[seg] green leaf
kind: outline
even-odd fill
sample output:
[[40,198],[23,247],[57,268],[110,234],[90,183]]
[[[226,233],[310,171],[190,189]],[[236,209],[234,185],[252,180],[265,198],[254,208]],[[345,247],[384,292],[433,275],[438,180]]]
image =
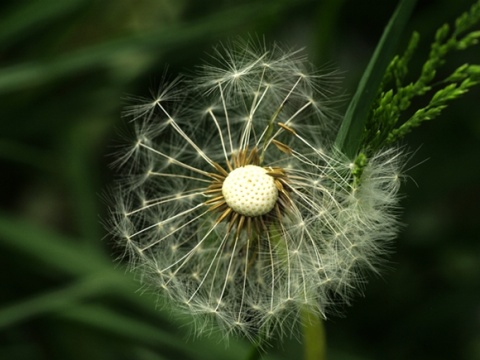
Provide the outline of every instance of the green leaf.
[[26,220],[10,216],[4,214],[0,214],[0,246],[8,246],[21,254],[39,261],[55,270],[71,275],[80,275],[89,274],[93,272],[108,270],[112,268],[112,264],[110,260],[98,252],[87,251],[77,239],[61,235],[34,224]]
[[363,129],[367,120],[371,105],[375,98],[379,87],[383,78],[384,73],[395,53],[399,39],[404,35],[403,31],[417,0],[402,0],[393,15],[386,27],[380,40],[362,77],[355,93],[348,107],[335,142],[337,148],[339,149],[349,157],[353,158],[359,150]]
[[249,350],[243,342],[235,341],[231,341],[228,348],[217,345],[217,340],[208,338],[190,339],[187,343],[173,333],[145,321],[123,315],[103,306],[95,305],[82,305],[69,310],[65,310],[61,315],[65,318],[103,330],[108,333],[120,336],[131,341],[135,344],[145,344],[161,349],[161,353],[168,356],[169,359],[197,359],[201,360],[214,359],[244,359]]
[[[98,305],[81,305],[74,308],[65,310],[60,315],[65,319],[86,325],[92,328],[104,331],[110,335],[116,335],[136,345],[143,344],[154,346],[161,349],[162,354],[171,353],[182,359],[194,359],[192,347],[185,347],[185,344],[179,338],[160,327],[156,327],[139,319],[126,316],[104,306]],[[202,353],[198,353],[198,359],[204,359]]]
[[100,170],[96,169],[95,157],[98,152],[98,148],[107,127],[108,121],[101,119],[94,118],[87,121],[74,124],[69,133],[65,138],[67,140],[63,144],[63,152],[66,158],[65,169],[64,173],[66,178],[65,184],[68,184],[73,201],[77,205],[71,210],[74,212],[73,217],[76,223],[76,228],[86,242],[98,248],[101,244],[101,228],[98,220],[99,208],[99,198],[98,193],[101,186],[95,181],[97,180],[96,173]]
[[90,275],[63,288],[49,291],[22,301],[16,301],[11,305],[0,308],[0,329],[22,321],[25,321],[33,317],[57,311],[71,307],[75,307],[78,303],[86,298],[103,294],[110,289],[113,281],[119,280],[117,276],[111,276],[112,271]]
[[76,10],[83,4],[88,3],[84,0],[66,0],[62,1],[39,1],[25,2],[8,12],[2,14],[2,19],[0,23],[0,42],[3,46],[18,41],[18,37],[24,33],[35,32],[39,26],[46,26],[53,21],[62,16],[68,15]]

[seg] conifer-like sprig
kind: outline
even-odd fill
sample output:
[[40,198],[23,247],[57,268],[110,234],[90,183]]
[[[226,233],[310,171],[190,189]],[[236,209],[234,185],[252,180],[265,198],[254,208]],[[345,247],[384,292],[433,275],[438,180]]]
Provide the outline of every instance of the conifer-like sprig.
[[[376,151],[383,146],[394,143],[401,139],[413,129],[426,121],[436,118],[446,108],[448,103],[463,95],[472,87],[480,83],[480,64],[463,64],[451,74],[443,79],[438,78],[439,69],[443,66],[449,53],[464,50],[478,44],[480,37],[480,30],[471,29],[480,22],[480,1],[476,1],[469,10],[456,19],[453,30],[450,25],[445,24],[437,30],[427,58],[417,79],[405,84],[405,80],[409,74],[409,63],[419,42],[420,36],[415,31],[403,56],[396,56],[391,62],[386,72],[377,98],[365,126],[361,148],[362,153],[367,153]],[[421,96],[430,96],[425,107],[416,110],[405,119],[405,114],[410,107],[413,99]]]
[[363,269],[377,270],[380,255],[385,252],[385,243],[394,237],[398,228],[396,217],[397,195],[402,166],[401,153],[392,149],[375,152],[362,167],[362,174],[355,174],[357,166],[333,147],[334,134],[331,108],[334,76],[314,72],[300,53],[244,43],[216,48],[214,56],[218,63],[202,66],[198,76],[165,85],[155,98],[128,109],[126,114],[134,123],[136,138],[117,163],[125,170],[128,180],[121,180],[115,191],[111,230],[119,245],[124,249],[132,267],[142,275],[142,279],[192,317],[198,334],[220,329],[223,335],[242,334],[251,339],[292,333],[303,309],[323,318],[338,303],[345,303],[364,284]]

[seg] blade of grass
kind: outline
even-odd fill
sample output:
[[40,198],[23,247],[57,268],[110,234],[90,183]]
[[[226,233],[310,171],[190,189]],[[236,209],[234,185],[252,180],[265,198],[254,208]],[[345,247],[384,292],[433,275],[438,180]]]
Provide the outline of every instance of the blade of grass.
[[72,200],[75,204],[73,218],[76,223],[76,227],[87,245],[98,248],[101,244],[101,232],[100,223],[98,217],[99,211],[98,194],[100,186],[97,182],[98,180],[95,157],[98,152],[98,146],[102,139],[108,124],[107,120],[93,118],[89,121],[85,121],[77,123],[71,128],[64,144],[65,164],[66,183],[69,187]]
[[[37,317],[54,314],[94,327],[115,335],[135,341],[136,344],[141,343],[151,345],[162,349],[162,354],[170,354],[169,358],[173,358],[191,359],[210,359],[213,353],[219,352],[213,357],[220,359],[222,354],[226,354],[223,348],[218,350],[210,341],[194,342],[186,349],[184,342],[168,330],[148,324],[147,322],[128,317],[117,312],[97,305],[81,304],[90,299],[110,292],[112,286],[116,288],[116,283],[121,279],[113,272],[107,273],[103,272],[99,274],[93,274],[63,288],[50,291],[23,301],[18,301],[13,304],[0,309],[0,330]],[[233,351],[225,358],[234,359],[245,351],[237,342]],[[161,319],[155,317],[149,320]],[[206,356],[198,356],[203,353]]]
[[34,258],[56,270],[71,275],[82,275],[100,271],[109,271],[112,267],[111,260],[97,252],[88,251],[81,247],[81,242],[76,239],[59,234],[45,229],[26,220],[0,213],[0,245],[7,246],[19,252],[23,255]]
[[[139,295],[137,291],[140,285],[134,278],[135,274],[127,273],[120,267],[115,268],[114,264],[109,258],[101,256],[100,252],[94,252],[76,239],[53,232],[25,220],[3,214],[0,214],[0,246],[6,246],[18,252],[24,257],[37,260],[43,265],[54,271],[70,276],[87,277],[93,274],[104,273],[111,277],[110,282],[109,293],[114,294],[116,298],[125,300],[131,305],[149,315],[155,312],[155,295],[147,293]],[[33,268],[29,267],[30,270],[35,271]],[[19,261],[27,261],[23,259]]]
[[[0,94],[19,90],[34,85],[38,85],[72,73],[78,76],[79,71],[94,67],[103,66],[109,67],[127,64],[129,59],[137,57],[141,54],[159,57],[159,51],[181,47],[196,41],[220,34],[240,26],[257,22],[263,17],[274,18],[281,12],[300,3],[293,1],[277,1],[254,2],[229,8],[191,23],[173,25],[145,34],[131,36],[88,47],[48,60],[21,63],[0,69]],[[312,0],[301,0],[306,3]]]
[[187,347],[184,341],[173,333],[163,330],[159,327],[150,324],[146,322],[131,318],[118,313],[99,305],[82,305],[69,310],[63,311],[60,315],[65,318],[80,323],[120,336],[137,344],[147,344],[161,350],[162,354],[169,355],[168,358],[175,359],[236,359],[243,359],[248,349],[243,343],[232,341],[227,349],[223,346],[217,346],[214,339],[204,338],[196,340],[190,339]]
[[396,49],[399,39],[403,36],[403,32],[416,3],[416,0],[401,0],[385,29],[377,46],[365,70],[354,95],[348,107],[335,142],[336,147],[349,157],[353,159],[359,150],[363,129],[372,103],[382,80],[385,71],[389,63],[395,54]]
[[[117,297],[128,301],[131,305],[151,314],[155,309],[155,297],[150,294],[139,295],[136,291],[140,286],[132,274],[124,272],[121,267],[116,268],[110,259],[82,245],[80,241],[48,230],[24,220],[11,216],[0,214],[0,246],[6,246],[20,253],[21,256],[33,258],[41,262],[42,266],[47,266],[52,270],[66,275],[83,277],[99,273],[106,273],[112,277],[110,290]],[[116,273],[116,280],[112,275]]]
[[63,1],[41,1],[23,2],[18,6],[16,6],[9,12],[2,14],[2,19],[0,22],[0,43],[5,46],[18,40],[18,38],[22,33],[26,33],[30,31],[35,31],[38,26],[46,26],[52,21],[59,17],[72,12],[76,10],[81,4],[86,2],[83,0],[65,0]]
[[110,288],[112,280],[118,280],[117,276],[112,277],[110,273],[103,272],[88,276],[68,286],[41,294],[22,301],[16,301],[13,305],[4,306],[0,311],[0,329],[4,328],[35,317],[68,308],[76,307],[79,302],[91,297],[106,293]]

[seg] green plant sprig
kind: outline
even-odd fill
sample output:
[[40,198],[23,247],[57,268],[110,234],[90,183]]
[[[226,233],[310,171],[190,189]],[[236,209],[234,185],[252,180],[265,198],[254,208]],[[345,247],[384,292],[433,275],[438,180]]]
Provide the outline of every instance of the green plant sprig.
[[[422,68],[418,79],[405,85],[404,80],[408,73],[408,64],[414,53],[420,38],[418,32],[413,34],[404,54],[393,58],[386,71],[376,99],[373,104],[364,131],[361,149],[367,155],[386,145],[396,142],[401,139],[413,129],[425,121],[435,119],[447,106],[448,102],[458,98],[467,92],[469,88],[480,83],[480,65],[465,64],[456,69],[451,75],[442,80],[436,80],[438,69],[446,62],[445,58],[450,52],[464,50],[477,44],[480,38],[480,31],[467,32],[480,21],[480,1],[478,1],[466,12],[456,19],[453,32],[448,24],[443,25],[437,31],[427,59]],[[413,99],[428,94],[437,86],[442,87],[435,91],[425,107],[416,110],[407,120],[399,125],[399,121],[404,112],[410,108]]]

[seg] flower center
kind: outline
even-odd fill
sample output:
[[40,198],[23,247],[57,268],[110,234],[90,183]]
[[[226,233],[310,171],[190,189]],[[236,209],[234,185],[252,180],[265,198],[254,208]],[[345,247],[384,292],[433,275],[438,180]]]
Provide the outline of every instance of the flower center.
[[262,167],[254,165],[248,165],[237,168],[230,172],[223,182],[222,191],[225,201],[230,208],[241,215],[252,217],[264,215],[272,210],[278,198],[278,190],[273,177],[267,174],[267,171]]

